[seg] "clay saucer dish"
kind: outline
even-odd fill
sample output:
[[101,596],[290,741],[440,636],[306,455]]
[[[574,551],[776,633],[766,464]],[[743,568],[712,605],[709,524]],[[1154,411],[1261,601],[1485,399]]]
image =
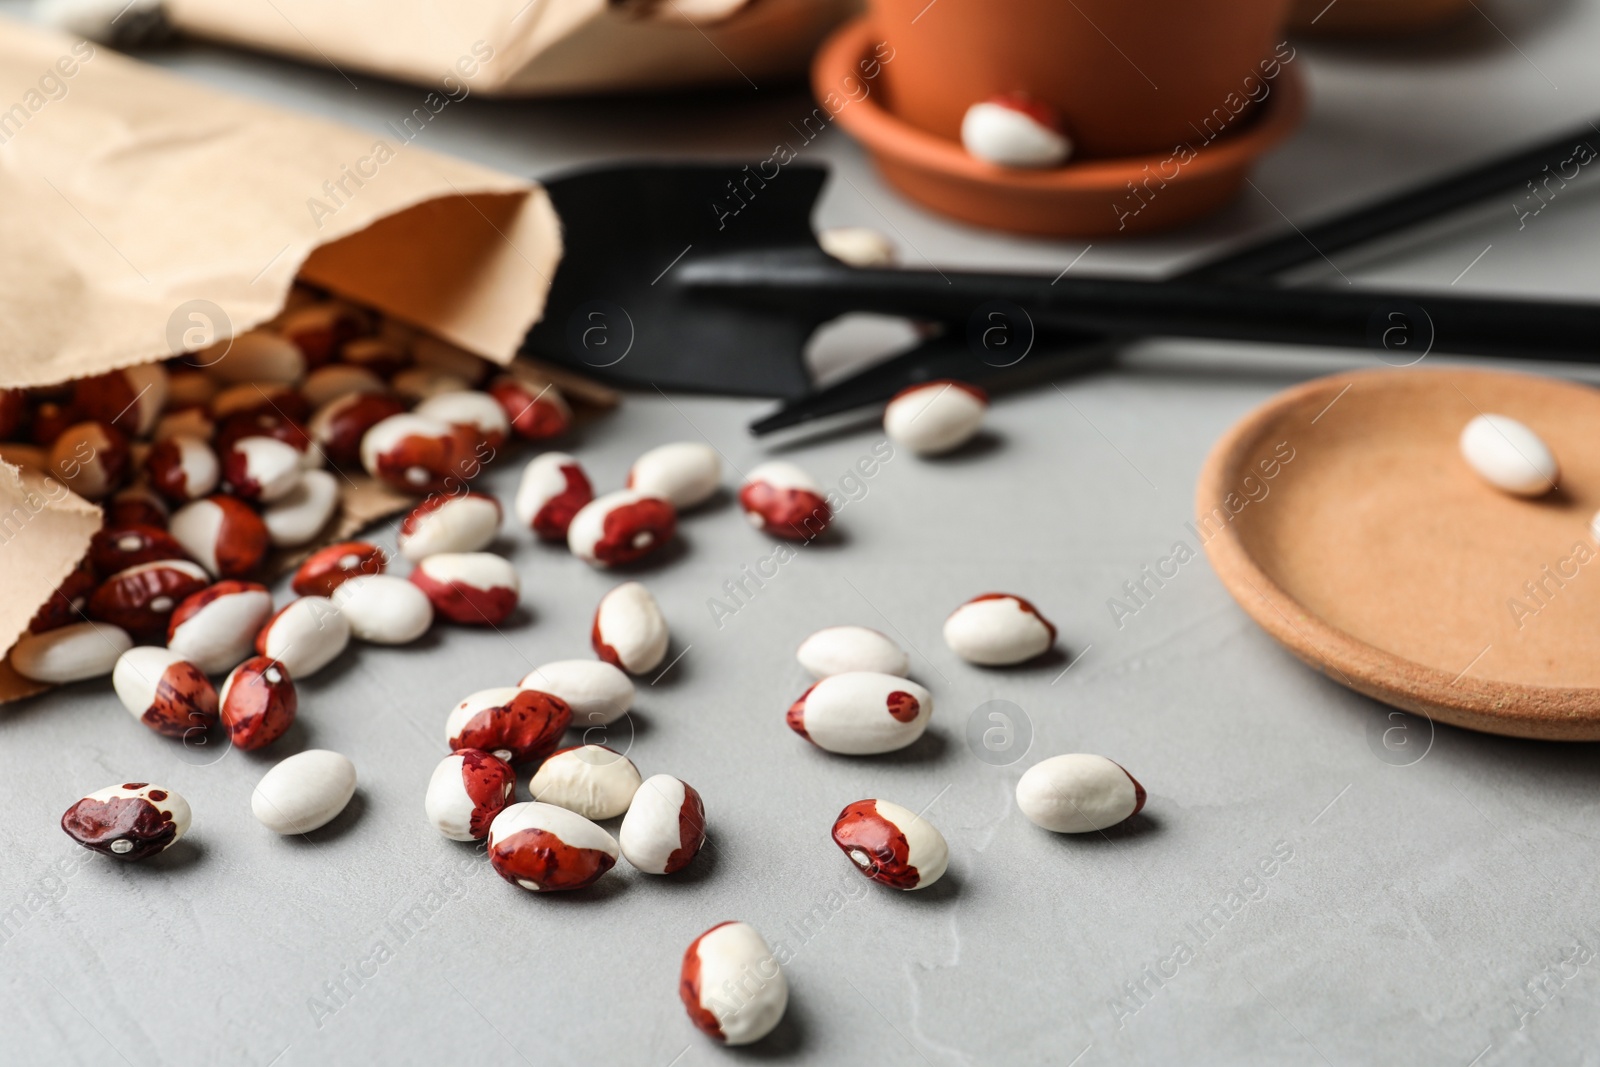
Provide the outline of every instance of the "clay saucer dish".
[[[1203,468],[1197,494],[1197,528],[1215,571],[1241,607],[1277,641],[1333,680],[1385,703],[1461,727],[1510,736],[1554,740],[1600,740],[1600,555],[1588,526],[1600,503],[1600,390],[1552,379],[1480,370],[1383,369],[1325,377],[1286,391],[1244,418],[1218,442]],[[1507,414],[1533,427],[1550,444],[1561,466],[1558,489],[1539,499],[1512,498],[1480,480],[1459,455],[1457,440],[1464,425],[1479,412]]]
[[[1087,237],[1140,234],[1171,228],[1218,209],[1238,192],[1255,160],[1297,128],[1305,108],[1305,88],[1296,68],[1285,66],[1252,121],[1205,144],[1197,133],[1192,157],[1180,163],[1172,151],[1150,155],[1076,161],[1059,168],[1038,171],[1003,168],[972,158],[961,145],[912,126],[885,109],[879,93],[848,99],[836,113],[837,122],[866,147],[884,178],[906,196],[940,213],[981,226],[1038,236]],[[867,19],[856,19],[842,27],[824,43],[812,66],[813,91],[819,99],[844,98],[838,86],[862,84],[860,69],[878,39]]]

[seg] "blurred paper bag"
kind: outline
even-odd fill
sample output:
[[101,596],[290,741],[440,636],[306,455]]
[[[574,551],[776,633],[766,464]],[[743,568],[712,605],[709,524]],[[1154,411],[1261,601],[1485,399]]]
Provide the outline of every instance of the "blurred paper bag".
[[293,55],[312,63],[367,72],[431,86],[463,75],[462,56],[481,60],[481,73],[466,77],[475,92],[498,96],[541,95],[746,83],[801,76],[825,33],[858,7],[857,0],[554,0],[418,0],[402,4],[370,0],[166,0],[167,14],[180,30],[245,46]]
[[[498,363],[508,363],[540,313],[561,251],[558,221],[543,190],[529,181],[428,152],[390,131],[374,135],[231,98],[88,43],[0,21],[0,351],[0,388],[52,384],[180,354],[260,324],[278,314],[297,274]],[[47,595],[83,554],[100,510],[56,485],[53,492],[0,468],[0,649],[8,649]]]

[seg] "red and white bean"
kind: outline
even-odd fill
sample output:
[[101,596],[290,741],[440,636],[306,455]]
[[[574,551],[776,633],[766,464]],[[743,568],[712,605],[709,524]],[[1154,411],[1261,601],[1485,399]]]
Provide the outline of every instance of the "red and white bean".
[[591,483],[576,459],[565,453],[547,451],[531,461],[524,470],[513,504],[514,514],[522,525],[531,529],[544,541],[566,542],[572,520],[582,508],[595,498]]
[[943,632],[946,643],[961,658],[971,663],[988,666],[1012,665],[1034,658],[1052,647],[1056,639],[1056,628],[1026,599],[1008,594],[990,593],[976,597],[959,607],[946,621]]
[[372,543],[361,541],[347,541],[329,545],[313,553],[301,564],[292,581],[292,590],[303,596],[328,596],[345,581],[355,576],[382,574],[388,561],[382,549]]
[[681,780],[667,774],[656,774],[642,783],[634,795],[618,832],[618,841],[623,856],[638,870],[652,874],[671,874],[686,867],[699,852],[706,838],[706,825],[703,801],[698,792]]
[[909,672],[909,657],[891,638],[878,631],[861,626],[841,625],[819,630],[806,639],[797,649],[797,659],[804,668],[819,679],[838,674],[861,671],[904,676]]
[[172,650],[151,646],[139,646],[122,653],[113,672],[113,685],[120,700],[132,715],[151,730],[168,737],[185,738],[195,731],[203,732],[218,721],[218,694],[200,667]]
[[721,467],[720,458],[714,447],[698,442],[679,442],[660,446],[645,453],[636,460],[629,472],[627,488],[666,500],[680,511],[691,508],[709,499],[720,487]]
[[480,749],[513,764],[525,763],[543,758],[554,750],[572,720],[571,710],[562,700],[547,693],[513,687],[499,687],[475,692],[453,708],[446,721],[446,744],[451,750]]
[[497,400],[488,394],[474,390],[441,393],[423,400],[414,410],[417,415],[438,420],[469,432],[490,449],[496,450],[503,446],[511,428],[507,415]]
[[519,683],[520,688],[537,690],[556,696],[566,703],[572,711],[572,726],[581,730],[610,724],[625,715],[631,707],[636,692],[629,676],[612,663],[594,660],[566,660],[546,664],[531,671]]
[[488,853],[493,868],[506,880],[525,889],[537,892],[577,890],[588,887],[614,866],[619,853],[617,841],[601,827],[574,812],[548,804],[528,802],[509,805],[492,820],[488,837]]
[[1102,830],[1118,824],[1142,810],[1147,798],[1144,787],[1118,764],[1102,756],[1090,754],[1069,754],[1048,758],[1031,767],[1023,774],[1016,787],[1017,805],[1031,821],[1044,829],[1060,833],[1082,833]]
[[853,672],[835,675],[817,682],[787,712],[788,726],[823,750],[846,755],[878,754],[902,749],[922,736],[933,710],[932,694],[919,684],[897,676],[870,672]]
[[655,599],[640,582],[628,582],[609,591],[601,600],[593,622],[591,638],[592,645],[600,658],[630,674],[638,675],[651,671],[661,663],[667,651],[670,637],[667,623]]
[[941,379],[922,383],[900,390],[887,404],[883,419],[884,431],[892,441],[920,455],[938,455],[952,451],[969,441],[979,430],[988,407],[987,393],[979,387],[952,379]]
[[819,484],[805,471],[792,463],[774,460],[761,464],[749,473],[740,489],[739,498],[748,520],[756,528],[773,536],[795,540],[809,540],[819,535],[832,523],[832,513]]
[[145,460],[145,470],[151,485],[173,504],[182,504],[205,497],[215,489],[219,481],[221,468],[218,459],[207,442],[195,436],[172,436],[158,441],[152,446]]
[[747,923],[726,921],[704,932],[686,949],[681,966],[679,988],[681,998],[693,1024],[703,1032],[722,1043],[735,1046],[753,1043],[770,1033],[781,1020],[788,1003],[788,984],[776,957],[761,935]]
[[492,820],[513,800],[516,780],[515,771],[509,763],[487,752],[476,749],[462,749],[444,758],[436,767],[430,780],[425,799],[425,809],[430,822],[448,839],[460,841],[480,840],[487,837]]
[[910,890],[925,888],[938,880],[947,869],[949,857],[948,846],[942,834],[924,818],[902,806],[888,801],[869,799],[850,804],[840,814],[833,825],[832,836],[835,843],[868,879],[897,889]]
[[73,804],[62,816],[61,828],[81,846],[114,858],[132,861],[145,859],[167,849],[181,838],[191,824],[192,812],[185,799],[172,790],[142,782],[129,782],[94,791]]
[[458,624],[495,626],[506,620],[515,609],[520,591],[520,581],[514,567],[504,557],[484,552],[434,554],[420,560],[409,578],[427,597],[436,613]]
[[671,504],[664,499],[625,489],[596,498],[578,511],[571,521],[568,532],[568,545],[573,554],[595,566],[612,566],[636,561],[672,540],[676,531],[676,513]]
[[351,626],[345,615],[327,597],[305,596],[292,601],[266,621],[255,638],[255,649],[258,654],[283,664],[291,677],[303,679],[314,674],[338,657],[348,645],[351,635]]
[[265,558],[270,545],[270,535],[261,517],[246,504],[229,496],[217,495],[185,505],[172,515],[168,531],[212,576],[224,578],[245,577],[257,570]]
[[168,648],[192,663],[207,675],[224,674],[250,656],[256,637],[272,614],[272,596],[263,584],[239,580],[223,580],[185,598],[173,612],[169,620],[166,635]]
[[428,596],[419,586],[399,577],[386,574],[352,576],[337,587],[332,598],[340,614],[348,620],[352,636],[368,643],[391,645],[408,644],[425,634],[433,622],[434,610]]
[[91,622],[78,622],[37,633],[24,634],[12,648],[9,658],[13,669],[25,678],[41,683],[62,684],[110,675],[119,657],[133,646],[133,639],[126,631],[114,625]]
[[476,552],[490,544],[498,533],[502,519],[501,505],[495,497],[481,493],[470,492],[462,495],[437,494],[426,499],[404,517],[397,531],[397,549],[402,556],[415,561],[435,554]]
[[241,663],[228,675],[219,694],[220,717],[234,745],[243,750],[259,749],[279,739],[295,721],[297,707],[297,695],[294,683],[285,667],[278,661],[257,655]]
[[565,808],[593,820],[610,819],[626,812],[642,781],[636,766],[624,755],[604,745],[586,744],[556,751],[546,758],[530,780],[529,789],[535,800]]
[[136,565],[118,572],[102,582],[89,599],[88,613],[91,618],[118,626],[138,639],[154,642],[164,640],[169,619],[180,602],[205,588],[211,580],[199,565],[186,560],[166,559]]

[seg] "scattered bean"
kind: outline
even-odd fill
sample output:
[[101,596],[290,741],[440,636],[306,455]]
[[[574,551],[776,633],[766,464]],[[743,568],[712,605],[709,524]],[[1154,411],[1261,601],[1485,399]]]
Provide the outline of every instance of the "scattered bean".
[[909,674],[909,657],[893,640],[876,630],[855,625],[841,625],[819,630],[806,639],[797,650],[797,658],[802,666],[818,679],[838,674],[862,671],[901,676]]
[[310,373],[301,385],[301,392],[314,409],[318,409],[339,398],[355,394],[374,394],[386,391],[384,380],[367,368],[345,364],[336,364],[321,367]]
[[817,482],[801,468],[786,461],[769,461],[758,466],[749,473],[740,490],[739,499],[750,523],[758,529],[773,536],[796,540],[808,540],[821,534],[832,522],[832,513]]
[[363,466],[372,476],[401,491],[419,494],[442,492],[463,477],[462,464],[472,457],[472,442],[458,429],[442,421],[408,413],[389,416],[371,427],[362,437],[360,452]]
[[893,442],[921,455],[938,455],[952,451],[969,441],[979,430],[988,407],[987,393],[978,387],[951,378],[921,383],[902,390],[891,399],[885,409],[883,423],[885,432]]
[[395,645],[410,643],[425,634],[433,622],[433,606],[425,592],[412,582],[387,574],[352,576],[337,587],[332,598],[339,612],[348,620],[352,636],[369,643]]
[[384,572],[387,560],[382,549],[368,542],[358,541],[347,541],[329,545],[313,553],[301,564],[292,581],[292,590],[303,596],[327,596],[347,579],[364,574],[379,574]]
[[513,799],[516,780],[515,772],[509,763],[489,753],[476,749],[462,749],[444,758],[436,767],[430,780],[425,799],[425,809],[430,822],[448,839],[460,841],[481,840],[488,835],[491,822]]
[[89,551],[89,561],[97,573],[111,575],[134,566],[164,560],[189,560],[188,552],[163,529],[151,526],[105,526],[92,536]]
[[571,710],[562,700],[548,693],[513,687],[501,687],[478,691],[460,702],[449,714],[446,724],[446,743],[449,750],[480,749],[514,765],[542,759],[554,750],[572,720]]
[[962,144],[969,154],[980,160],[1006,168],[1051,168],[1060,166],[1071,155],[1073,144],[1065,130],[1061,117],[1047,104],[1021,93],[998,94],[970,106],[963,118],[960,131]]
[[537,457],[526,466],[514,501],[513,510],[519,522],[530,528],[544,541],[566,542],[573,517],[595,498],[591,484],[575,457],[559,452],[546,452]]
[[165,639],[168,622],[174,610],[181,601],[206,587],[211,580],[200,566],[186,560],[167,559],[136,565],[117,572],[100,584],[89,599],[88,614],[92,619],[118,626],[139,640],[158,641]]
[[168,526],[170,511],[165,502],[145,485],[135,485],[119,490],[105,504],[105,520],[108,527],[145,526],[164,529]]
[[894,266],[898,259],[895,247],[885,235],[874,229],[863,227],[836,227],[822,230],[818,234],[818,241],[824,252],[850,266],[861,268],[885,268]]
[[301,473],[301,451],[275,438],[264,436],[247,436],[234,441],[222,457],[223,476],[229,494],[243,500],[266,504],[283,498],[298,485]]
[[949,851],[944,837],[932,824],[907,808],[884,800],[868,799],[849,804],[840,814],[833,825],[832,836],[835,843],[868,879],[897,889],[910,890],[925,888],[938,880],[948,868]]
[[663,661],[669,642],[668,626],[655,599],[640,582],[628,582],[614,588],[602,598],[593,621],[591,642],[599,658],[633,675],[639,675],[651,671]]
[[1559,477],[1559,466],[1548,446],[1530,427],[1508,416],[1496,414],[1480,414],[1472,419],[1463,430],[1459,442],[1460,451],[1467,462],[1483,479],[1501,490],[1518,496],[1533,497],[1542,495],[1554,488]]
[[485,552],[436,553],[421,560],[409,578],[427,597],[436,613],[458,624],[496,626],[505,621],[515,609],[520,591],[520,581],[514,567],[503,557]]
[[546,758],[530,780],[529,789],[535,800],[565,808],[593,820],[610,819],[626,812],[641,783],[641,777],[635,765],[623,754],[603,745],[587,744],[556,751]]
[[345,615],[327,598],[319,596],[303,596],[284,606],[262,626],[255,638],[255,649],[258,654],[283,664],[291,677],[303,679],[311,676],[338,657],[348,645],[351,635],[351,625]]
[[552,384],[528,382],[514,375],[503,375],[489,385],[488,392],[501,406],[517,435],[529,440],[542,441],[560,437],[570,429],[573,421],[573,412],[562,395]]
[[19,638],[10,653],[10,663],[17,673],[36,682],[62,684],[104,676],[112,673],[118,658],[134,644],[128,632],[114,625],[91,622],[79,622],[54,628],[41,633],[28,633]]
[[814,685],[788,709],[787,720],[791,729],[826,751],[849,755],[879,754],[904,748],[922,736],[933,709],[932,695],[924,687],[898,676],[868,672],[851,672],[827,677]]
[[29,633],[38,634],[79,622],[84,619],[89,597],[98,583],[93,570],[81,562],[78,567],[68,575],[35,614],[29,625]]
[[1056,639],[1056,628],[1026,599],[1008,594],[988,593],[976,597],[962,605],[946,620],[943,631],[946,644],[961,658],[971,663],[989,666],[1012,665],[1034,658],[1052,647]]
[[296,383],[306,375],[307,361],[299,348],[284,337],[270,330],[257,329],[248,331],[201,352],[193,361],[217,381],[233,383]]
[[224,674],[250,656],[254,641],[272,614],[272,596],[263,584],[238,580],[223,580],[185,598],[172,613],[168,623],[166,638],[168,648],[209,675]]
[[335,475],[323,470],[303,470],[296,487],[283,497],[262,509],[261,516],[273,546],[279,548],[298,548],[314,540],[324,529],[340,505],[340,481]]
[[148,436],[167,404],[169,387],[167,371],[158,363],[147,363],[79,380],[74,384],[73,405],[83,417],[115,426],[126,434],[137,437]]
[[573,554],[595,566],[608,566],[630,563],[639,559],[672,540],[676,531],[676,514],[671,504],[664,499],[625,489],[601,496],[582,507],[571,520],[568,532],[568,545]]
[[745,1045],[759,1040],[776,1028],[788,1005],[788,986],[778,961],[761,935],[746,922],[723,922],[702,933],[685,951],[680,972],[679,993],[693,1024],[706,1034],[727,1045]]
[[104,498],[121,485],[129,469],[130,455],[128,438],[120,431],[106,423],[83,422],[65,428],[50,444],[49,462],[51,471],[72,490],[86,499],[96,501]]
[[705,810],[699,793],[686,783],[670,775],[658,774],[646,780],[638,787],[619,829],[618,840],[622,855],[638,870],[652,874],[672,874],[686,867],[697,855],[706,840]]
[[521,680],[518,687],[548,693],[564,701],[572,711],[572,726],[583,730],[612,723],[626,714],[631,707],[635,692],[633,684],[626,673],[610,662],[590,660],[566,660],[546,664],[533,670]]
[[341,754],[327,750],[311,749],[286,758],[275,765],[262,777],[251,797],[252,814],[269,830],[282,835],[304,834],[328,824],[344,810],[353,796],[357,783],[356,769],[350,760]]
[[508,417],[498,401],[487,393],[471,390],[438,393],[423,400],[414,410],[418,416],[431,418],[468,431],[490,450],[497,450],[503,446],[511,430]]
[[216,487],[220,477],[220,464],[215,454],[205,441],[193,436],[172,436],[156,442],[147,455],[144,468],[152,486],[168,500],[179,505],[208,496]]
[[679,442],[660,446],[645,453],[636,460],[629,472],[627,483],[629,489],[666,500],[678,511],[686,510],[704,502],[715,494],[720,485],[721,467],[719,454],[711,446],[698,442]]
[[311,439],[330,461],[342,467],[361,463],[361,443],[369,430],[391,417],[405,413],[405,406],[398,398],[385,394],[362,393],[347,395],[322,405],[311,418],[308,428]]
[[424,500],[402,520],[397,533],[397,549],[403,557],[416,561],[435,554],[476,552],[490,544],[498,533],[502,518],[502,507],[496,497],[470,492],[462,495],[437,494]]
[[148,646],[130,648],[120,656],[113,672],[113,685],[120,700],[133,716],[156,733],[181,739],[190,736],[193,730],[201,733],[218,722],[218,694],[200,667],[170,649]]
[[398,395],[413,402],[417,402],[454,392],[463,392],[472,388],[469,381],[457,375],[429,367],[413,367],[396,373],[390,380],[390,386]]
[[258,656],[245,660],[229,673],[219,694],[220,717],[234,745],[244,751],[259,749],[279,739],[293,723],[297,709],[297,693],[289,672],[279,661]]
[[192,820],[191,810],[185,799],[172,790],[140,782],[132,782],[105,788],[89,794],[72,805],[62,816],[61,828],[80,845],[113,858],[132,861],[145,859],[169,848],[188,830]]
[[1030,820],[1044,829],[1060,833],[1081,833],[1102,830],[1125,820],[1140,811],[1147,800],[1143,786],[1118,764],[1102,756],[1089,754],[1069,754],[1048,758],[1032,766],[1023,774],[1016,788],[1017,805]]
[[172,515],[168,531],[212,576],[224,578],[244,578],[256,571],[266,557],[271,538],[263,519],[246,504],[229,496],[217,495],[185,505]]
[[493,868],[507,881],[534,892],[575,890],[588,887],[614,866],[620,850],[616,840],[602,828],[574,812],[548,804],[528,802],[509,805],[492,820],[488,837],[488,853]]

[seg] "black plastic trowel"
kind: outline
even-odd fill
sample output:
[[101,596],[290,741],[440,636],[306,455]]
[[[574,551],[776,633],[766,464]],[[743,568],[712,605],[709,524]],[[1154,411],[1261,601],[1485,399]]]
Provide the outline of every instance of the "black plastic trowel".
[[[958,377],[984,385],[1051,376],[1103,363],[1121,338],[1163,335],[1377,349],[1387,363],[1414,361],[1431,352],[1600,362],[1600,305],[1349,289],[1277,288],[1261,282],[1277,272],[1471,203],[1571,148],[1572,133],[1236,252],[1164,281],[928,270],[861,270],[824,254],[811,228],[811,215],[828,173],[821,167],[794,163],[765,178],[752,166],[661,163],[613,165],[576,173],[545,184],[563,224],[565,249],[541,322],[529,333],[523,350],[612,381],[668,389],[782,398],[786,406],[751,427],[758,434],[886,399],[900,388],[935,377]],[[942,324],[927,342],[843,381],[815,391],[805,365],[805,345],[818,326],[851,311],[870,311]]]

